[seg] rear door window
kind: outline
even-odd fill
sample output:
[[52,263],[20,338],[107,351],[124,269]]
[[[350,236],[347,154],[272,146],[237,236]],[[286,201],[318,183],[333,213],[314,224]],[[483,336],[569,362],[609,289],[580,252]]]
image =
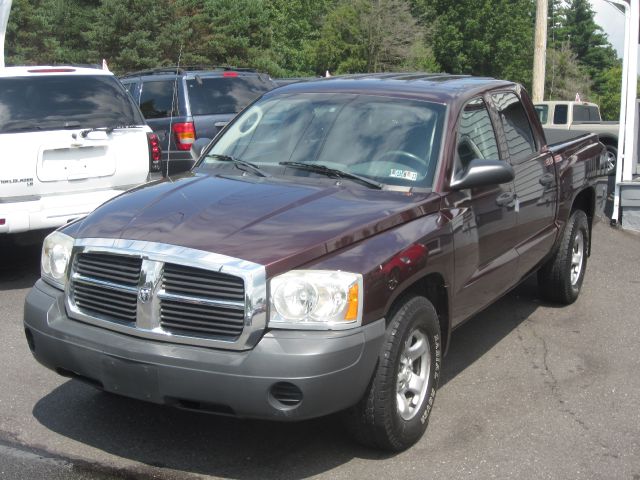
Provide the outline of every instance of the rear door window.
[[144,120],[128,94],[115,77],[104,75],[51,75],[47,76],[33,76],[0,78],[0,133],[13,133],[29,131],[103,127],[121,125],[137,125],[144,124]]
[[163,118],[178,115],[177,100],[177,82],[174,78],[170,80],[163,80],[145,81],[142,86],[142,90],[140,96],[140,108],[146,119]]
[[186,81],[192,115],[232,114],[237,113],[258,97],[275,87],[273,83],[257,76],[197,77]]
[[510,93],[498,93],[492,95],[493,102],[500,116],[506,139],[508,149],[511,160],[516,161],[520,160],[529,156],[536,151],[536,147],[534,138],[528,118],[520,100],[515,94]]
[[553,123],[556,125],[566,125],[568,118],[568,105],[556,105],[554,111]]

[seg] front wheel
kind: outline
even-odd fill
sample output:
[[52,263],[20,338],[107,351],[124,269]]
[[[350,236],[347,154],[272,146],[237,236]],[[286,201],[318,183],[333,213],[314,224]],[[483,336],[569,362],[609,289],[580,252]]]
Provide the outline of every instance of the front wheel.
[[441,344],[439,324],[437,314],[432,304],[425,297],[415,296],[404,301],[391,313],[387,336],[380,355],[378,365],[365,396],[358,404],[347,412],[347,420],[351,431],[358,441],[367,446],[393,451],[402,451],[418,441],[426,430],[435,395],[441,369]]
[[588,220],[586,214],[580,210],[576,210],[571,215],[565,227],[559,248],[555,254],[538,272],[538,284],[542,297],[550,301],[565,304],[571,304],[576,300],[580,292],[586,269],[590,238]]

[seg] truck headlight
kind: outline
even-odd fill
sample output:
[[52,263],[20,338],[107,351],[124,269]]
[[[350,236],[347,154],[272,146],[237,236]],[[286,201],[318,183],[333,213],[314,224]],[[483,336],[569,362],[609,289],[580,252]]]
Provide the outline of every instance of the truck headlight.
[[55,231],[46,237],[43,244],[41,260],[41,274],[42,278],[53,286],[64,290],[66,283],[68,266],[71,255],[74,239],[69,236],[58,231]]
[[338,271],[308,270],[295,270],[270,279],[270,303],[269,326],[273,328],[306,329],[341,329],[352,328],[360,325],[362,317],[362,275],[358,274]]

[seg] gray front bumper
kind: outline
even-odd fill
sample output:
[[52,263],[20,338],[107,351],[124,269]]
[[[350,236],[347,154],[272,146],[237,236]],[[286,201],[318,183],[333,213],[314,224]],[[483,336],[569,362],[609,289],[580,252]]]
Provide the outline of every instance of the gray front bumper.
[[[24,324],[34,356],[43,365],[62,374],[79,378],[110,392],[157,403],[245,417],[284,420],[298,420],[326,415],[352,406],[363,396],[374,370],[385,334],[384,319],[354,330],[329,332],[269,331],[251,351],[227,351],[181,345],[139,338],[118,333],[70,319],[66,314],[63,293],[39,280],[26,298]],[[295,385],[302,394],[302,400],[295,406],[283,404],[274,397],[272,387],[280,382]]]

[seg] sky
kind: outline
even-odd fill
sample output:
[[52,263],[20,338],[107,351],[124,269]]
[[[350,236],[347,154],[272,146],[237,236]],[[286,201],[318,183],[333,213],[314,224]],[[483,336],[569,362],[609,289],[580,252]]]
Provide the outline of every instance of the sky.
[[604,0],[590,0],[595,14],[595,20],[602,28],[607,35],[610,42],[618,53],[618,57],[622,57],[624,45],[624,14]]

